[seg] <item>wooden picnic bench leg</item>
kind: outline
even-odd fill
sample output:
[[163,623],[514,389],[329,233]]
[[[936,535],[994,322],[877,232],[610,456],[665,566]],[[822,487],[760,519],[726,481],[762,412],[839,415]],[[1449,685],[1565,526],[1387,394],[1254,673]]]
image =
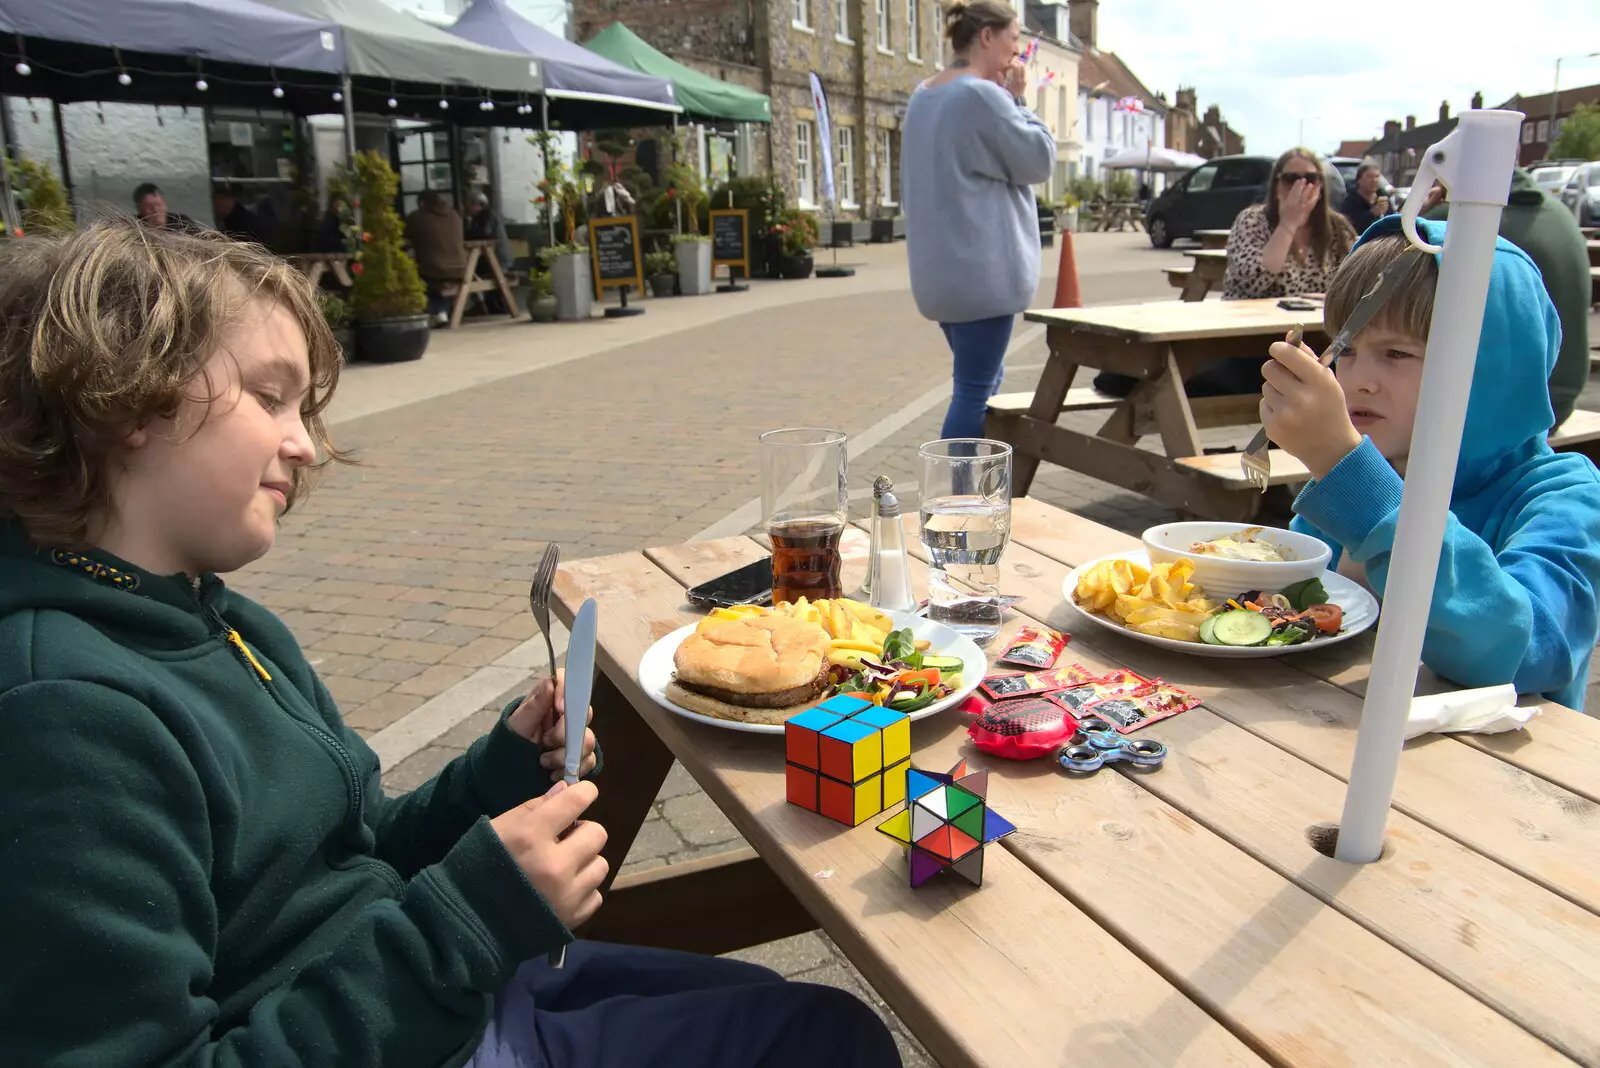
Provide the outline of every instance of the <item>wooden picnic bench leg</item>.
[[453,329],[458,328],[461,322],[466,305],[471,295],[471,281],[473,280],[477,262],[481,254],[481,249],[474,248],[469,251],[463,278],[460,283],[449,321],[449,327]]
[[348,261],[344,259],[338,259],[332,265],[332,270],[334,271],[336,279],[347,289],[353,287],[353,279],[349,271]]
[[508,316],[513,319],[518,319],[517,305],[497,256],[491,253],[487,260],[495,283],[503,301]]
[[1199,437],[1199,432],[1184,387],[1183,377],[1177,360],[1169,347],[1166,356],[1166,370],[1155,382],[1151,390],[1155,413],[1155,421],[1168,457],[1175,458],[1203,455],[1204,450]]
[[1204,273],[1198,263],[1191,271],[1186,279],[1181,292],[1180,299],[1184,302],[1200,302],[1204,300],[1211,286],[1210,280]]
[[314,292],[319,288],[320,278],[327,268],[325,261],[318,260],[311,265],[308,272],[308,280]]
[[596,782],[600,795],[583,817],[603,825],[609,837],[602,853],[611,868],[603,892],[620,869],[645,819],[648,817],[674,759],[673,754],[604,672],[597,673],[591,699],[594,714],[591,728],[600,744],[604,763]]
[[[1053,426],[1057,421],[1067,394],[1078,367],[1063,353],[1058,350],[1056,340],[1050,338],[1050,354],[1025,419],[1035,419]],[[1036,455],[1013,455],[1013,495],[1027,496],[1040,462],[1040,457]]]

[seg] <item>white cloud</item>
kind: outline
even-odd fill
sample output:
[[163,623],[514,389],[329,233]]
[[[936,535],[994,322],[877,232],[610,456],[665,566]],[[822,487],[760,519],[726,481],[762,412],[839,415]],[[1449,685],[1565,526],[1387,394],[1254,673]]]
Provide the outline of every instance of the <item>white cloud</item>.
[[[1448,101],[1453,115],[1467,107],[1474,92],[1481,91],[1489,108],[1520,92],[1527,96],[1551,90],[1556,56],[1600,50],[1600,4],[1592,0],[1521,0],[1513,20],[1486,4],[1318,4],[1302,8],[1275,0],[1103,0],[1099,7],[1098,45],[1119,55],[1152,90],[1164,91],[1170,101],[1179,85],[1196,86],[1201,108],[1218,103],[1226,120],[1246,136],[1250,152],[1273,155],[1302,139],[1316,150],[1330,151],[1340,140],[1380,136],[1384,121],[1415,115],[1419,124],[1437,120],[1440,101]],[[1561,84],[1568,87],[1600,83],[1600,58],[1564,61]]]

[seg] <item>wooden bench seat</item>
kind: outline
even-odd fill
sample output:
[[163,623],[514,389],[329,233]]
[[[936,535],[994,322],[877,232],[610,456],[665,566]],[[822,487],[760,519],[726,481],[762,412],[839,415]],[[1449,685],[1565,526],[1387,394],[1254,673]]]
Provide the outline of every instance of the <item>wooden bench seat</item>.
[[[1260,396],[1256,394],[1189,398],[1189,404],[1196,427],[1202,429],[1249,424],[1258,418]],[[995,395],[988,403],[988,419],[991,429],[990,436],[994,436],[1004,424],[1021,418],[1027,414],[1033,399],[1033,393],[1019,392]],[[1117,397],[1092,388],[1069,389],[1060,412],[1110,411],[1121,407],[1127,398]],[[1113,414],[1118,437],[1125,438],[1130,434],[1135,438],[1156,431],[1154,402],[1146,400],[1135,400],[1132,425],[1127,424],[1125,411]]]
[[1168,282],[1172,287],[1181,289],[1186,286],[1195,268],[1191,266],[1177,266],[1163,268],[1166,274]]
[[[1550,446],[1557,451],[1575,451],[1594,458],[1600,454],[1600,413],[1581,409],[1576,411],[1548,438]],[[1176,463],[1240,489],[1250,488],[1241,468],[1239,452],[1179,458]],[[1276,486],[1300,484],[1310,480],[1311,474],[1300,461],[1283,450],[1271,449],[1268,455],[1271,471],[1269,485]]]
[[[1070,388],[1061,408],[1061,412],[1101,410],[1114,408],[1123,403],[1123,399],[1092,388]],[[988,402],[989,411],[1004,414],[1025,414],[1031,406],[1034,395],[1031,391],[994,395]]]

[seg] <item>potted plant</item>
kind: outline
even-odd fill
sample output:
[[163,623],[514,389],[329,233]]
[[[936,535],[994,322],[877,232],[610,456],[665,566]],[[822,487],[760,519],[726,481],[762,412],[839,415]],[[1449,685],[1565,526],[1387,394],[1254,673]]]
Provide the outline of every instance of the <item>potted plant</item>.
[[675,295],[678,280],[677,263],[674,253],[664,251],[650,252],[645,258],[644,264],[652,294],[656,297],[670,297]]
[[559,220],[564,242],[539,250],[539,261],[549,273],[558,310],[557,318],[567,321],[587,320],[590,316],[594,295],[587,247],[575,243],[579,214],[583,211],[584,191],[580,179],[558,159],[547,163],[544,180],[540,182],[541,198]]
[[666,195],[681,206],[682,217],[688,233],[674,235],[673,242],[680,292],[684,295],[704,295],[712,292],[712,255],[711,238],[701,235],[701,214],[706,204],[706,195],[697,173],[683,164],[672,164],[667,173],[669,187]]
[[818,241],[818,228],[814,217],[808,213],[797,209],[789,209],[774,228],[780,240],[779,274],[786,279],[802,279],[810,277],[814,268],[812,250]]
[[6,164],[17,199],[22,203],[21,234],[69,231],[75,228],[74,215],[64,187],[51,168],[46,164],[27,159],[13,161],[8,158]]
[[531,321],[542,323],[554,322],[558,319],[559,308],[554,289],[552,277],[548,270],[532,270],[529,275],[529,307]]
[[322,309],[324,317],[346,362],[355,360],[354,339],[351,324],[349,305],[346,300],[336,294],[326,293],[322,295]]
[[430,332],[426,290],[412,258],[403,248],[404,226],[394,206],[399,182],[387,159],[374,150],[356,154],[347,180],[354,206],[362,211],[360,232],[356,236],[354,257],[350,269],[354,279],[350,294],[350,312],[355,321],[356,348],[363,359],[378,362],[398,362],[419,359],[428,347]]

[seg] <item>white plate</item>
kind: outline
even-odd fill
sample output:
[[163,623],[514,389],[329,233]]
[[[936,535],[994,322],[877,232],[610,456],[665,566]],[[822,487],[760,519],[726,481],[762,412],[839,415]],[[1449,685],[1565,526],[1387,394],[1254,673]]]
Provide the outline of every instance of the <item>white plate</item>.
[[[917,639],[931,641],[930,654],[957,657],[963,660],[962,686],[950,696],[909,714],[910,720],[919,720],[961,703],[974,691],[987,671],[986,656],[972,640],[943,624],[904,613],[889,612],[896,629],[911,628]],[[750,733],[782,735],[783,724],[753,724],[715,718],[672,704],[665,691],[675,675],[674,656],[677,648],[695,629],[696,624],[690,624],[663,637],[649,648],[640,661],[638,672],[639,681],[646,694],[663,707],[685,718],[720,728]]]
[[[1145,551],[1109,554],[1069,571],[1063,581],[1063,593],[1067,606],[1079,616],[1114,633],[1149,644],[1191,655],[1221,658],[1254,658],[1271,657],[1324,648],[1347,640],[1371,628],[1378,619],[1380,604],[1367,589],[1334,571],[1324,571],[1320,578],[1328,594],[1329,603],[1339,606],[1344,611],[1343,628],[1339,634],[1296,645],[1234,647],[1182,641],[1145,634],[1127,628],[1111,619],[1085,611],[1074,602],[1073,595],[1080,573],[1106,560],[1125,559],[1148,569],[1150,559]],[[1209,599],[1221,601],[1247,591],[1240,590],[1217,593],[1206,589],[1205,594]]]

